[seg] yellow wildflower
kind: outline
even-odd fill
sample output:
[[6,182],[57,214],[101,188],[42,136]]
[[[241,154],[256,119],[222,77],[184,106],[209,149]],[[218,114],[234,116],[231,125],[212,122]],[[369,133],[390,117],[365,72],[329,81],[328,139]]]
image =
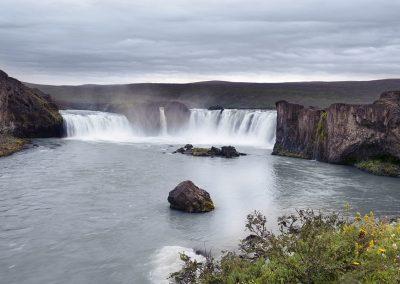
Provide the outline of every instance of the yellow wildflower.
[[360,263],[356,261],[355,260],[352,264],[357,266],[361,264]]
[[379,251],[381,253],[385,253],[386,251],[387,250],[383,248],[379,248],[378,252]]
[[371,240],[369,243],[368,248],[370,248],[374,247],[375,243],[374,244],[374,240]]

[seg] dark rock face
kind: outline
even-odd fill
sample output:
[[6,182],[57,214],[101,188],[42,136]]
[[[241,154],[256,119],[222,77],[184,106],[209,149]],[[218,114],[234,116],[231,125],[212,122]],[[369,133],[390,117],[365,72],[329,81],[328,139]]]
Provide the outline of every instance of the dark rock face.
[[220,105],[215,105],[208,107],[208,110],[219,110],[223,111],[224,109],[224,107]]
[[374,104],[362,105],[334,104],[325,109],[306,108],[300,105],[292,104],[285,101],[276,102],[277,112],[277,126],[276,141],[273,154],[310,159],[315,159],[326,162],[342,164],[353,164],[357,162],[384,156],[394,160],[400,160],[400,91],[384,92]]
[[187,155],[195,156],[208,157],[217,157],[232,158],[246,155],[246,154],[238,152],[235,147],[231,146],[224,146],[220,148],[215,147],[213,146],[210,148],[203,148],[193,147],[193,145],[189,144],[188,144],[183,147],[180,148],[173,152],[174,153],[179,153]]
[[160,131],[161,127],[160,118],[160,108],[158,103],[148,102],[143,102],[132,105],[128,104],[120,105],[111,105],[105,110],[118,113],[125,115],[131,123],[144,131],[146,135],[157,135]]
[[187,212],[192,213],[199,213],[212,211],[215,208],[213,203],[208,192],[198,187],[191,181],[187,180],[182,182],[175,187],[175,189],[169,192],[168,201],[170,204],[170,208]]
[[19,81],[10,77],[2,71],[0,71],[0,134],[9,135],[22,138],[45,137],[58,137],[62,136],[64,132],[63,127],[63,119],[58,110],[58,107],[54,104],[49,96],[36,89],[32,89],[27,87]]
[[179,102],[174,101],[167,104],[164,109],[168,128],[168,132],[171,134],[178,132],[178,131],[183,129],[188,124],[190,117],[190,111],[188,107],[184,104]]

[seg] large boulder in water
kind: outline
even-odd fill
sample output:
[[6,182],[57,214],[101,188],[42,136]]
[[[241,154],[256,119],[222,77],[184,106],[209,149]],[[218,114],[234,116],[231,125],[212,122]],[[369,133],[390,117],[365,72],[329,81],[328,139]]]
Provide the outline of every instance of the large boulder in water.
[[213,211],[214,207],[213,201],[212,201],[208,192],[198,187],[191,181],[187,180],[182,182],[175,187],[175,189],[169,192],[168,201],[170,203],[170,207],[173,209],[179,210],[191,213],[199,213]]
[[174,101],[169,103],[165,106],[165,115],[167,123],[169,133],[175,133],[187,126],[188,123],[190,118],[190,111],[188,107],[184,104],[179,102]]
[[24,138],[45,137],[59,137],[64,134],[63,119],[58,110],[58,107],[54,104],[49,96],[36,89],[29,88],[16,79],[10,77],[4,72],[0,70],[0,135],[11,135]]

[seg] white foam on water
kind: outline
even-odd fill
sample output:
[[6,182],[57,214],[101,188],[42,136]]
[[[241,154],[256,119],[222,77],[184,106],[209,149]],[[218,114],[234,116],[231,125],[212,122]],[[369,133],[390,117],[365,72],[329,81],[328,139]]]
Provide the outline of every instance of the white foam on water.
[[188,256],[193,260],[200,262],[205,261],[205,257],[200,255],[196,254],[194,250],[192,249],[179,246],[164,246],[154,254],[151,264],[153,268],[150,273],[149,278],[152,283],[175,283],[170,279],[168,279],[169,275],[174,272],[178,271],[183,267],[183,262],[180,258],[180,253],[184,253]]

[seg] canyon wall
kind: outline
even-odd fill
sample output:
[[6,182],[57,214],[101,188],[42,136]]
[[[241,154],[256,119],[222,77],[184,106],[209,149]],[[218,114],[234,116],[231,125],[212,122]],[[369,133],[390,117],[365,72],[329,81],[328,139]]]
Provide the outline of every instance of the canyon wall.
[[272,154],[309,159],[314,159],[325,162],[341,164],[358,164],[359,162],[378,159],[384,162],[393,162],[396,166],[400,160],[400,91],[390,91],[382,94],[378,100],[371,104],[362,105],[344,104],[333,104],[324,109],[305,107],[301,105],[280,101],[276,103],[277,113],[277,125],[276,142]]

